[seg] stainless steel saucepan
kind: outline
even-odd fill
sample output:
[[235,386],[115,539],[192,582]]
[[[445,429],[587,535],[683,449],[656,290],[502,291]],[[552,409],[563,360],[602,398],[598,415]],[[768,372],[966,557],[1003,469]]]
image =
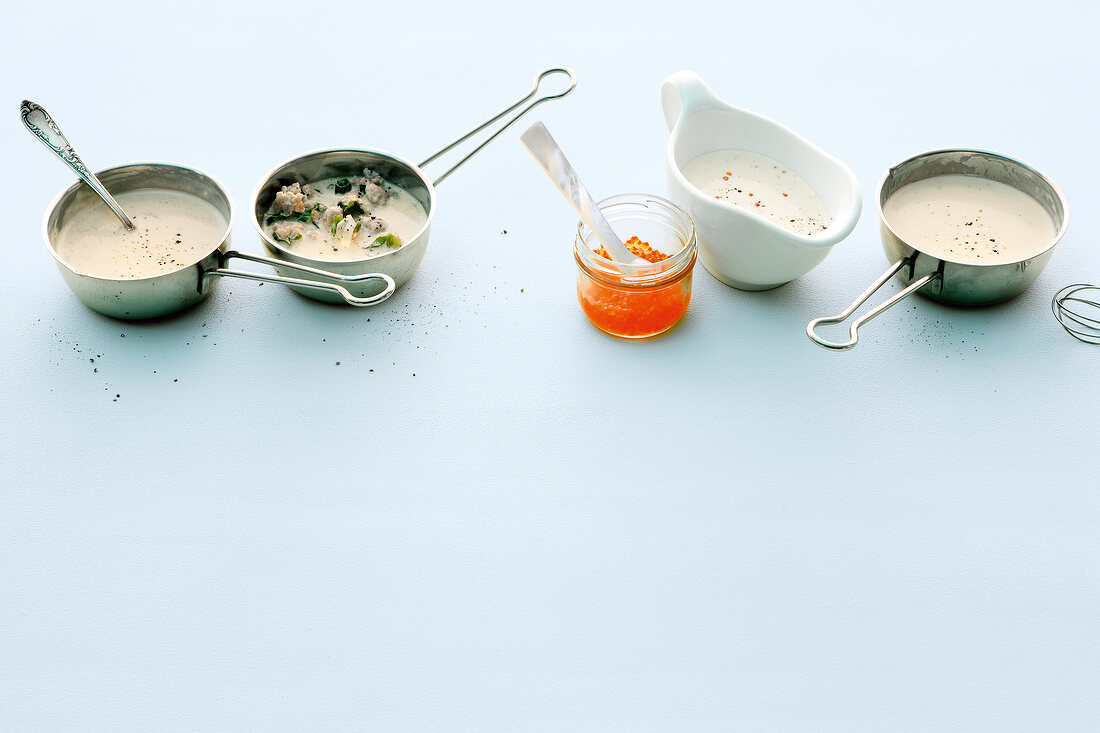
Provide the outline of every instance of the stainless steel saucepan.
[[[933,300],[954,305],[972,306],[987,305],[1007,300],[1023,292],[1037,277],[1052,255],[1054,247],[1062,238],[1068,226],[1068,206],[1062,193],[1048,177],[1029,165],[997,153],[974,150],[938,150],[915,156],[890,169],[881,181],[878,192],[878,206],[882,245],[891,264],[888,270],[838,316],[813,319],[807,326],[807,335],[816,343],[828,349],[843,350],[856,346],[858,328],[915,292]],[[1054,222],[1056,234],[1047,247],[1034,256],[1019,261],[990,263],[965,263],[939,258],[922,251],[899,236],[883,213],[883,206],[893,193],[908,183],[946,174],[972,175],[1006,184],[1030,196],[1040,203]],[[895,274],[907,286],[851,323],[848,341],[832,342],[821,337],[815,330],[821,325],[841,323]]]
[[[329,279],[328,271],[353,278],[373,271],[391,276],[397,288],[409,280],[424,256],[436,207],[435,187],[505,130],[540,103],[566,96],[576,87],[577,79],[573,71],[566,68],[552,68],[539,73],[527,95],[416,165],[404,158],[384,151],[361,148],[340,148],[309,152],[279,164],[261,179],[253,195],[249,209],[253,225],[267,252],[290,267],[307,267],[317,272],[302,277],[321,280]],[[424,208],[426,218],[420,229],[399,248],[373,257],[349,260],[323,260],[296,253],[293,248],[275,240],[263,228],[263,218],[282,187],[296,182],[303,184],[331,177],[358,176],[368,167],[376,171],[386,180],[410,193]],[[472,150],[433,181],[422,168],[496,124],[498,128]],[[565,90],[536,97],[542,80],[554,75],[567,76],[569,84]],[[307,297],[330,302],[347,302],[329,289],[294,287]],[[357,297],[371,297],[379,290],[376,282],[341,283]]]
[[[60,193],[48,208],[43,224],[44,240],[64,279],[76,296],[90,308],[108,316],[130,321],[160,317],[184,310],[207,297],[221,278],[230,277],[290,285],[299,288],[322,290],[352,305],[367,306],[386,300],[396,287],[388,274],[362,273],[352,276],[327,273],[313,268],[293,265],[263,257],[229,250],[234,215],[231,197],[219,182],[201,171],[174,163],[143,162],[124,165],[98,172],[98,178],[114,195],[140,189],[163,189],[176,190],[197,196],[212,204],[226,221],[225,229],[218,238],[210,242],[208,251],[196,262],[186,264],[170,272],[142,278],[104,278],[79,272],[61,258],[54,247],[69,214],[89,205],[103,206],[97,195],[86,183],[78,180]],[[298,278],[228,269],[224,266],[234,258],[294,270]],[[360,297],[348,292],[347,287],[360,287],[364,281],[375,285],[371,297]]]

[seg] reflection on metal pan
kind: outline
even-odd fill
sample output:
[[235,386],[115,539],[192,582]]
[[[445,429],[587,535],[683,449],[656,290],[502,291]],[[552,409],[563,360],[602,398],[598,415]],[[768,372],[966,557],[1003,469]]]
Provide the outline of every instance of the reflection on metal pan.
[[[912,157],[889,170],[879,185],[878,205],[882,246],[892,264],[884,273],[839,315],[814,319],[807,326],[807,336],[820,346],[834,350],[845,350],[857,345],[858,328],[915,292],[936,301],[954,305],[973,306],[993,304],[1007,300],[1023,292],[1039,275],[1068,227],[1068,208],[1064,196],[1051,180],[1034,168],[1014,159],[995,153],[976,150],[937,150]],[[1028,195],[1038,202],[1054,222],[1056,234],[1045,249],[1027,259],[995,263],[966,263],[940,258],[919,249],[899,236],[883,213],[883,206],[893,193],[908,183],[946,174],[971,175],[1006,184]],[[820,325],[842,323],[895,274],[906,287],[852,322],[847,342],[833,342],[821,337],[816,330]]]
[[[294,266],[264,257],[229,250],[233,221],[233,206],[229,194],[217,180],[199,170],[173,163],[145,162],[124,165],[102,171],[98,175],[104,186],[116,194],[146,188],[177,190],[203,198],[214,206],[227,222],[224,231],[199,261],[166,273],[140,278],[104,278],[81,273],[68,265],[57,254],[54,243],[68,213],[94,199],[101,206],[95,193],[82,181],[75,182],[59,194],[48,209],[43,224],[43,238],[63,277],[76,296],[90,308],[105,315],[126,320],[140,320],[166,316],[183,310],[207,298],[220,278],[229,277],[290,285],[294,287],[320,289],[352,305],[367,306],[381,302],[394,292],[395,286],[389,275],[363,272],[350,277],[309,267]],[[294,269],[295,278],[229,269],[224,265],[234,259]],[[353,295],[347,288],[360,288],[364,282],[380,284],[369,298]]]
[[[384,151],[364,148],[340,148],[308,152],[280,164],[267,173],[254,191],[250,208],[252,223],[268,253],[286,263],[286,267],[305,266],[353,278],[371,270],[386,273],[399,288],[412,276],[425,254],[435,209],[435,187],[524,115],[544,102],[564,97],[575,88],[578,79],[572,70],[565,68],[550,68],[538,74],[527,94],[465,134],[415,165],[405,158]],[[263,217],[281,187],[295,182],[306,183],[332,177],[360,175],[365,167],[374,168],[385,180],[408,191],[424,207],[426,218],[420,230],[399,248],[370,258],[351,260],[321,260],[301,255],[272,238],[262,227]],[[494,131],[433,181],[422,168],[497,124]],[[566,76],[569,85],[562,91],[536,96],[543,80],[552,76]],[[373,282],[354,285],[345,284],[356,297],[372,297],[378,288]],[[315,299],[339,303],[343,300],[324,290],[300,289],[302,294]]]

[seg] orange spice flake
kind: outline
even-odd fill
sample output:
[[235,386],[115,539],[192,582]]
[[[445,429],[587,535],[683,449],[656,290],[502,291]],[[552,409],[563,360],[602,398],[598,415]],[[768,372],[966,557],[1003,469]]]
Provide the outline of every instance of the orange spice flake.
[[[643,242],[636,235],[623,243],[635,255],[651,263],[656,263],[666,259],[671,256],[660,252],[652,248],[648,242]],[[602,245],[598,249],[594,250],[596,254],[608,260],[612,259]]]

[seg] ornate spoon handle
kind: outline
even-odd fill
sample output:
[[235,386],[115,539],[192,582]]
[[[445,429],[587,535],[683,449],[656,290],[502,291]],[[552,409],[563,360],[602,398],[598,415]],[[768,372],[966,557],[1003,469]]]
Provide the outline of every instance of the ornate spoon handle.
[[65,163],[107,203],[128,230],[133,230],[134,226],[131,220],[99,180],[86,166],[53,119],[44,108],[34,102],[23,100],[20,110],[22,120],[27,129],[49,148]]

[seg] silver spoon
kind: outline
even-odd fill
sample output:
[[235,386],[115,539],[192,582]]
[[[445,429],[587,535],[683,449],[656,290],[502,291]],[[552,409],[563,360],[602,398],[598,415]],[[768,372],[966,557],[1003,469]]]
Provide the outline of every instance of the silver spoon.
[[21,104],[20,111],[22,120],[27,129],[49,148],[81,178],[113,211],[127,230],[134,230],[134,225],[128,216],[95,175],[86,166],[52,118],[41,106],[25,99]]
[[522,142],[558,188],[570,202],[582,220],[597,237],[614,261],[625,264],[648,264],[628,249],[615,233],[544,124],[540,121],[535,123],[520,136]]

